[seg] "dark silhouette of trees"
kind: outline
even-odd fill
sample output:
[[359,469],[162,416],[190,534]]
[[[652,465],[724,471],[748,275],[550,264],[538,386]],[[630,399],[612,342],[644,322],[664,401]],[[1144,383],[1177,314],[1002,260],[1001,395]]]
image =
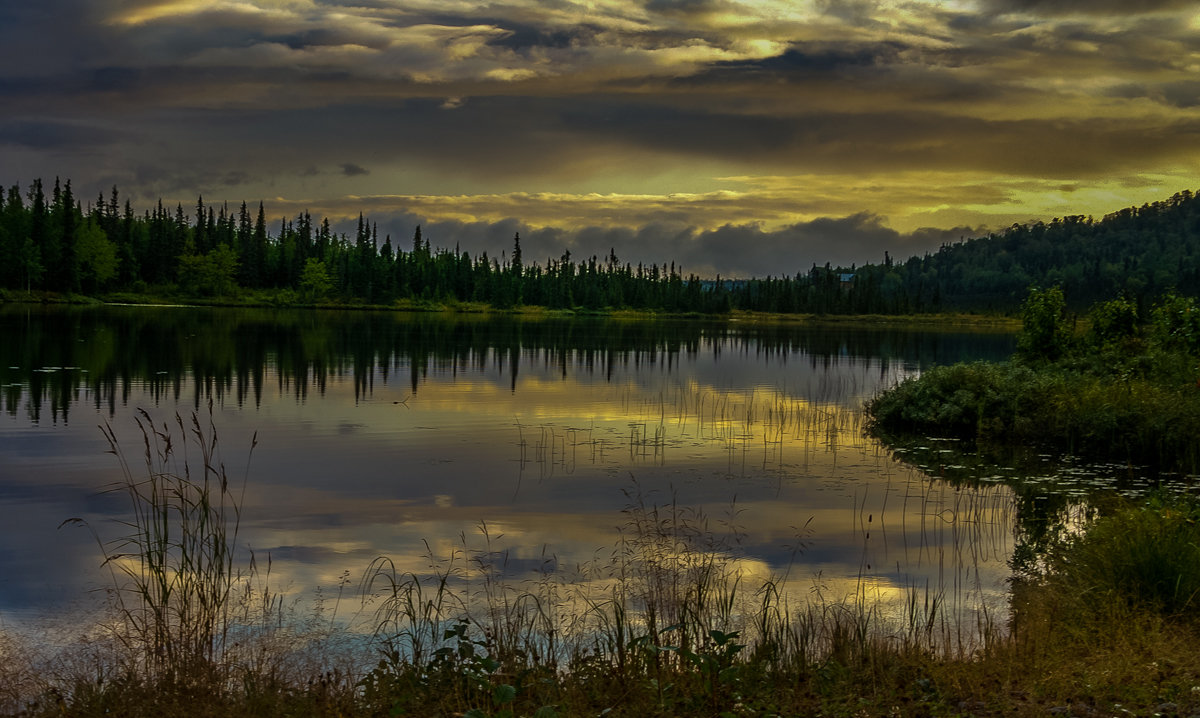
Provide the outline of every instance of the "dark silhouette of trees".
[[160,202],[139,217],[114,187],[107,201],[102,194],[86,209],[75,199],[70,183],[56,180],[49,200],[39,179],[24,194],[16,184],[0,195],[0,288],[64,292],[153,291],[198,296],[226,296],[266,290],[279,301],[334,301],[391,305],[397,302],[484,302],[502,308],[529,305],[590,310],[625,307],[660,311],[720,313],[733,309],[822,314],[895,314],[949,311],[1016,312],[1030,286],[1061,286],[1068,309],[1076,310],[1110,296],[1126,296],[1141,313],[1166,291],[1200,295],[1200,197],[1184,191],[1162,202],[1124,209],[1098,220],[1078,215],[1010,227],[998,233],[945,245],[935,252],[901,261],[887,252],[880,263],[846,267],[814,264],[806,271],[749,279],[703,279],[674,264],[623,264],[614,251],[577,260],[569,250],[540,264],[524,258],[519,233],[499,259],[484,252],[474,257],[459,249],[433,248],[417,225],[409,252],[378,234],[377,226],[360,213],[353,238],[333,232],[327,217],[316,223],[307,211],[268,224],[263,202],[253,216],[244,201],[236,213],[198,197],[191,217],[180,204],[172,212]]

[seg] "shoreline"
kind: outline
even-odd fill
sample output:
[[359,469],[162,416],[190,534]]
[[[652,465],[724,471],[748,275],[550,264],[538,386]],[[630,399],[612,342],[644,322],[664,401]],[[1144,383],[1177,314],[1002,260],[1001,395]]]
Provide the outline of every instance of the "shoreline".
[[555,318],[599,318],[636,321],[679,320],[756,324],[863,325],[918,326],[933,329],[992,329],[1017,332],[1022,324],[1016,316],[948,312],[924,314],[800,314],[734,310],[724,313],[678,312],[623,308],[583,309],[555,309],[537,305],[524,305],[503,310],[484,303],[466,302],[399,301],[390,305],[330,302],[276,302],[266,298],[236,299],[227,298],[167,297],[118,293],[99,297],[42,293],[14,297],[12,292],[0,292],[0,305],[126,306],[144,307],[260,309],[383,312],[434,314],[503,316],[530,319]]

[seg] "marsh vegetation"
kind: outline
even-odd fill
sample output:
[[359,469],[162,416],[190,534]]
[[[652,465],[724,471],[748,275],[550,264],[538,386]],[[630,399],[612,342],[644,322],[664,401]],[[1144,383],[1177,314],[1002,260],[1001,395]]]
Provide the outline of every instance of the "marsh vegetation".
[[[993,612],[970,587],[974,542],[953,542],[964,551],[945,563],[956,576],[942,585],[910,586],[892,604],[872,589],[867,559],[873,516],[863,525],[864,565],[853,592],[844,596],[791,590],[787,575],[756,576],[739,545],[746,533],[734,523],[676,503],[655,503],[635,484],[628,488],[621,535],[606,557],[566,573],[555,569],[551,556],[535,580],[512,580],[486,522],[446,556],[427,549],[425,571],[405,572],[390,557],[378,557],[360,575],[368,632],[337,621],[338,604],[319,606],[303,621],[272,591],[270,569],[238,548],[241,484],[228,472],[209,416],[160,423],[143,415],[142,469],[134,470],[120,445],[113,445],[125,478],[111,490],[124,493],[134,516],[122,535],[99,536],[112,572],[107,616],[80,641],[48,656],[9,634],[4,641],[4,712],[23,715],[462,715],[466,716],[915,714],[1034,715],[1051,710],[1084,715],[1116,705],[1142,712],[1184,713],[1197,709],[1196,602],[1200,587],[1197,504],[1151,498],[1097,518],[1077,517],[1072,531],[1048,545],[1037,567],[1018,574],[1006,610]],[[982,531],[1001,506],[979,495],[958,501],[955,530]],[[812,537],[801,526],[791,550],[799,557]]]
[[1094,305],[1079,331],[1068,316],[1062,289],[1032,290],[1023,308],[1024,326],[1016,355],[1011,361],[964,363],[937,367],[873,398],[866,407],[874,427],[881,432],[915,432],[964,437],[1000,444],[1038,446],[1064,453],[1149,466],[1156,470],[1194,474],[1200,471],[1200,334],[1200,309],[1193,298],[1168,294],[1141,317],[1136,303],[1123,298]]
[[[90,414],[111,428],[85,447],[88,472],[107,462],[107,491],[52,519],[77,516],[98,535],[68,524],[47,540],[92,545],[75,563],[61,551],[58,575],[79,572],[108,600],[52,635],[30,618],[5,623],[0,646],[0,712],[30,715],[716,715],[1037,714],[1126,708],[1137,713],[1197,710],[1193,579],[1164,563],[1154,576],[1138,572],[1149,552],[1168,546],[1186,567],[1198,512],[1118,470],[1039,457],[1031,464],[930,437],[892,448],[867,435],[860,401],[938,358],[978,355],[990,338],[834,329],[695,327],[668,334],[639,323],[522,325],[516,340],[491,323],[409,326],[389,318],[273,326],[261,315],[217,314],[238,342],[189,312],[171,316],[185,331],[167,332],[144,310],[130,310],[115,324],[94,326],[68,310],[82,341],[50,342],[57,370],[8,369],[7,430],[29,442],[44,436],[61,443]],[[104,336],[115,331],[164,350],[126,368]],[[272,422],[293,410],[306,418],[300,440],[294,442]],[[30,421],[35,379],[56,418]],[[23,331],[36,343],[51,335],[26,317]],[[138,414],[124,394],[161,407]],[[9,477],[10,494],[40,495]],[[337,491],[310,477],[329,470]],[[1101,487],[1086,478],[1106,471],[1114,476]],[[1138,498],[1118,506],[1114,488]],[[436,335],[465,340],[438,346]]]

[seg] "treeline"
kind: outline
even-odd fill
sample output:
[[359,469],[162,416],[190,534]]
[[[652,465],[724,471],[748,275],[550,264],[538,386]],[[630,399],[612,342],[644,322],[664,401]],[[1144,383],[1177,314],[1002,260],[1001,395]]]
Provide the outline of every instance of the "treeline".
[[626,308],[682,312],[724,313],[732,309],[823,314],[900,314],[951,311],[1013,311],[1031,285],[1062,286],[1072,302],[1082,306],[1120,293],[1144,304],[1170,288],[1185,294],[1200,294],[1200,199],[1186,191],[1165,201],[1117,212],[1099,221],[1080,216],[1011,227],[1003,232],[940,247],[938,251],[896,263],[886,252],[883,263],[846,267],[816,266],[793,274],[745,280],[702,279],[671,263],[642,265],[622,262],[613,251],[577,260],[569,251],[540,263],[523,258],[519,234],[495,256],[431,246],[418,225],[410,243],[397,244],[361,214],[353,236],[332,231],[328,218],[317,221],[307,212],[267,222],[265,207],[208,205],[199,197],[194,208],[156,206],[139,214],[114,189],[84,206],[67,183],[56,181],[48,194],[39,179],[23,192],[17,184],[7,189],[0,214],[0,288],[100,295],[126,293],[192,297],[231,297],[261,291],[278,303],[344,302],[390,305],[399,301],[480,302],[502,309],[522,305],[583,309]]
[[355,236],[332,232],[328,218],[316,222],[308,212],[268,223],[262,203],[254,213],[244,202],[235,210],[198,201],[190,214],[179,204],[172,210],[161,205],[138,216],[128,201],[121,204],[118,189],[85,207],[73,195],[70,182],[56,181],[48,197],[40,179],[24,193],[15,185],[8,189],[0,217],[0,284],[3,288],[88,294],[165,292],[208,297],[230,296],[245,290],[274,290],[277,301],[297,303],[336,300],[387,305],[399,300],[484,302],[501,309],[526,304],[558,308],[630,307],[672,311],[723,312],[733,306],[724,282],[706,282],[694,275],[686,276],[673,264],[638,266],[620,262],[615,254],[575,261],[569,251],[542,264],[524,261],[518,234],[499,258],[433,247],[417,227],[409,247],[396,246],[389,235],[380,240],[376,226],[360,215]]
[[[1079,313],[1095,303],[1117,296],[1129,297],[1144,314],[1158,298],[1171,291],[1190,296],[1200,295],[1200,196],[1186,190],[1160,202],[1122,209],[1099,220],[1079,215],[1028,224],[1015,224],[1001,232],[942,246],[938,251],[895,263],[888,256],[883,263],[836,271],[854,273],[853,287],[830,306],[811,305],[806,311],[869,313],[914,313],[948,311],[1012,312],[1019,308],[1030,287],[1062,287],[1070,309]],[[763,308],[788,311],[804,302],[798,297],[789,303],[784,292],[769,282],[762,282],[763,293],[780,297]],[[829,271],[813,269],[809,283],[828,281]]]

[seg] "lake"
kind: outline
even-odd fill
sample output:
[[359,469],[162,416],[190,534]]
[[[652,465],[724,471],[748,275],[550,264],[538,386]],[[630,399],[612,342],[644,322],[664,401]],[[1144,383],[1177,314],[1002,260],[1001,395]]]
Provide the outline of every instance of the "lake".
[[180,449],[194,413],[215,428],[221,458],[234,481],[245,481],[238,549],[269,568],[273,588],[298,603],[341,596],[346,616],[359,609],[358,583],[375,557],[388,556],[403,571],[425,576],[452,562],[481,567],[515,585],[552,576],[569,583],[599,576],[647,517],[687,534],[692,550],[718,552],[742,571],[747,585],[771,581],[800,596],[898,598],[913,590],[932,590],[965,609],[1003,604],[1015,531],[1015,496],[1005,483],[952,484],[898,457],[863,432],[862,400],[933,363],[1007,358],[1016,345],[1013,333],[853,325],[684,320],[575,319],[183,307],[0,306],[0,555],[0,626],[94,615],[111,580],[92,532],[63,520],[81,518],[105,541],[120,537],[131,510],[125,493],[106,491],[123,476],[100,427],[110,426],[135,475],[144,468],[139,412],[173,428]]

